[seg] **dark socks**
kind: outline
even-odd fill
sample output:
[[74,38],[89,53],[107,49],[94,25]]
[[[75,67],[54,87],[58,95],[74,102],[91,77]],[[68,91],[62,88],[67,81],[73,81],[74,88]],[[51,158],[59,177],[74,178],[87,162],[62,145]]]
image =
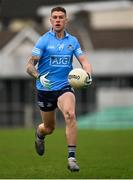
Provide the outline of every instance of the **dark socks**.
[[37,131],[37,134],[38,138],[43,140],[45,137],[45,136],[40,133],[38,129]]
[[68,145],[68,158],[72,157],[75,158],[76,154],[76,146],[72,145]]

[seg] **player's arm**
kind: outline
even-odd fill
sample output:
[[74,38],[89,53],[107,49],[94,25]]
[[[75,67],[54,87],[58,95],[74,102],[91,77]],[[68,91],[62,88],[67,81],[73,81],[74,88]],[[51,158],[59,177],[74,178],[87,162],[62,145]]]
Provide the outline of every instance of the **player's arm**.
[[86,86],[90,85],[92,82],[92,74],[91,76],[92,72],[91,64],[90,64],[85,56],[86,55],[80,55],[78,58],[79,61],[83,69],[87,72],[88,76],[87,82]]
[[91,66],[86,57],[81,48],[77,38],[75,38],[75,42],[74,45],[75,43],[74,54],[75,56],[78,60],[84,70],[89,74],[91,74],[92,70],[91,71]]
[[38,72],[35,66],[38,62],[40,58],[39,56],[31,56],[28,60],[27,66],[26,67],[27,73],[36,79],[40,80],[41,84],[45,87],[49,89],[51,88],[51,83],[50,82],[46,77],[49,73],[49,72],[45,74],[42,75],[38,73]]
[[26,70],[28,74],[36,79],[37,79],[39,75],[37,71],[36,67],[35,67],[38,62],[40,58],[41,57],[36,56],[32,56],[28,58],[28,62],[26,66]]
[[87,73],[91,74],[92,72],[91,64],[90,64],[85,56],[86,55],[80,55],[78,58],[78,60],[80,63],[82,67]]

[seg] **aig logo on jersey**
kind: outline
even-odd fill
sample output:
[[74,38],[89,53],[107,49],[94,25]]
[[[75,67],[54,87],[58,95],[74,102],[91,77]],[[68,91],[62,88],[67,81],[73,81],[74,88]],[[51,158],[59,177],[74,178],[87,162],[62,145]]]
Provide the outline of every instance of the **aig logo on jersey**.
[[58,55],[55,55],[51,56],[50,60],[50,64],[51,66],[64,67],[69,67],[70,65],[70,56],[67,55],[63,56]]

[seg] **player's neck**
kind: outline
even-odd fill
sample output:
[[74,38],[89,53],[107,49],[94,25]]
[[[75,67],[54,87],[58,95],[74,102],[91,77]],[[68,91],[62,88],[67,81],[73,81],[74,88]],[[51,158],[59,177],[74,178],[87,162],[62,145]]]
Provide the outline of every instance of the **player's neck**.
[[65,34],[65,32],[63,31],[59,32],[55,32],[57,38],[61,39],[64,38]]

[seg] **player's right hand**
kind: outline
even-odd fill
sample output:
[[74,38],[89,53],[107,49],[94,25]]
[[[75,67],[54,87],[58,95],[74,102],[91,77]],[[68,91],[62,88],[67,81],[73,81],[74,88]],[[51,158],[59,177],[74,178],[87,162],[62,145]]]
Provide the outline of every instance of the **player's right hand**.
[[39,79],[42,85],[46,88],[51,89],[51,85],[50,80],[49,81],[46,77],[49,73],[50,72],[47,73],[43,75],[39,75],[38,79]]

